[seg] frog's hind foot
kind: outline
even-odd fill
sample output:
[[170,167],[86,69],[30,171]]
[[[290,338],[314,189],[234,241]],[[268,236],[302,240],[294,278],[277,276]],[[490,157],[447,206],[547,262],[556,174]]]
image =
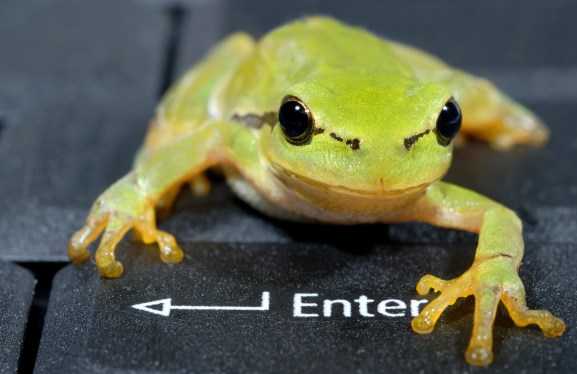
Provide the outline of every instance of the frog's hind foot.
[[555,337],[561,335],[565,329],[563,321],[553,316],[550,312],[541,310],[528,310],[525,301],[525,293],[523,285],[517,274],[516,267],[510,257],[500,256],[493,258],[476,261],[470,269],[458,278],[448,281],[429,275],[423,276],[416,287],[419,294],[426,295],[432,289],[440,291],[440,295],[425,307],[419,316],[412,321],[413,330],[419,333],[430,333],[439,317],[447,307],[455,303],[458,298],[473,295],[476,301],[475,305],[473,333],[465,355],[466,360],[472,365],[487,365],[493,360],[492,345],[493,341],[492,330],[498,304],[502,300],[516,325],[523,327],[529,324],[537,324],[543,331],[545,337]]
[[514,113],[505,116],[501,120],[489,125],[481,132],[476,133],[474,136],[488,141],[493,148],[500,150],[509,150],[517,145],[524,144],[531,146],[541,146],[548,142],[549,136],[549,132],[546,126],[535,116],[531,117],[528,115],[523,117]]
[[482,126],[470,131],[472,136],[489,142],[492,147],[499,150],[509,150],[517,145],[542,146],[549,140],[549,130],[539,117],[521,105],[508,98],[504,95],[501,100],[501,104],[498,117]]

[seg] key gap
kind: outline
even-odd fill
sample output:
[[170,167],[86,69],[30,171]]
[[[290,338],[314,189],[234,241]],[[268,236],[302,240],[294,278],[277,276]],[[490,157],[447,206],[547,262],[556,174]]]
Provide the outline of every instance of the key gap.
[[0,138],[1,140],[3,130],[7,127],[6,126],[3,118],[1,116],[0,118]]
[[37,281],[34,294],[28,315],[18,367],[18,373],[32,373],[34,368],[42,334],[44,325],[44,320],[46,315],[53,279],[56,273],[68,263],[64,262],[27,262],[25,263],[18,263],[18,265],[32,272]]
[[161,80],[159,91],[159,96],[163,95],[173,82],[176,68],[179,47],[182,34],[182,30],[187,11],[182,6],[174,5],[167,9],[166,13],[169,20],[169,30],[165,44],[164,57],[164,61],[162,69]]

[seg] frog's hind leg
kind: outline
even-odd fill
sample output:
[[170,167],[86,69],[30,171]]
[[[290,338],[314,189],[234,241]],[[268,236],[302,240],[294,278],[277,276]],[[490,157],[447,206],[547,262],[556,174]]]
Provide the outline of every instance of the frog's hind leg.
[[549,136],[548,129],[536,115],[498,90],[493,84],[486,80],[455,69],[435,57],[417,49],[400,43],[390,43],[393,51],[407,63],[413,72],[416,78],[425,83],[439,83],[445,85],[451,90],[463,113],[463,120],[461,132],[465,136],[487,141],[494,147],[500,149],[508,149],[518,144],[541,145],[547,141]]
[[467,136],[487,141],[494,147],[498,149],[508,149],[518,144],[524,144],[539,146],[547,142],[549,135],[549,131],[538,116],[501,92],[491,83],[484,79],[479,78],[460,72],[454,72],[451,84],[454,90],[454,97],[462,108],[463,114],[462,132]]

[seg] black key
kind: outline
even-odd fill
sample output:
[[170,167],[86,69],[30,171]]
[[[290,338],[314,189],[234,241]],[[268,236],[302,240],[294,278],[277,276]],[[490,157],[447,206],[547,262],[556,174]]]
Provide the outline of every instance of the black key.
[[162,74],[162,49],[166,36],[166,21],[163,13],[130,1],[97,1],[56,0],[49,3],[3,0],[0,6],[0,83],[0,121],[2,125],[0,142],[0,259],[20,261],[66,261],[66,240],[82,223],[94,199],[110,184],[130,169],[133,156],[142,140],[157,100],[158,85]]
[[[36,367],[39,372],[153,371],[160,372],[329,372],[333,373],[422,371],[463,372],[470,370],[463,357],[471,333],[473,305],[472,298],[460,301],[446,312],[431,335],[420,336],[410,329],[411,318],[432,296],[425,298],[417,295],[414,287],[420,276],[430,273],[446,278],[459,276],[473,260],[474,244],[457,244],[448,247],[369,245],[351,241],[340,246],[292,244],[185,244],[186,259],[179,265],[161,264],[155,247],[123,243],[119,249],[119,257],[125,266],[125,274],[117,280],[104,280],[98,276],[92,263],[64,268],[56,277]],[[577,343],[577,335],[571,327],[560,339],[547,339],[535,328],[517,328],[504,312],[498,315],[495,328],[495,360],[491,367],[495,372],[534,370],[569,372],[577,370],[577,357],[569,354]],[[569,245],[530,245],[526,248],[528,260],[521,273],[527,287],[531,307],[547,308],[564,318],[569,327],[577,323],[577,305],[563,295],[571,290],[577,260],[569,254]]]
[[24,333],[33,296],[36,282],[31,273],[21,267],[1,261],[0,262],[0,372],[5,373],[16,372],[18,368],[18,364],[24,337]]

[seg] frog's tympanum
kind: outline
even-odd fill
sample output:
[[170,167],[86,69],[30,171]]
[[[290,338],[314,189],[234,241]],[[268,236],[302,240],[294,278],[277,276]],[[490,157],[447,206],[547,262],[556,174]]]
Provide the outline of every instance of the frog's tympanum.
[[443,280],[427,274],[418,282],[417,291],[424,296],[432,289],[441,293],[411,323],[417,333],[430,333],[441,313],[459,297],[475,296],[474,329],[465,357],[470,364],[483,365],[492,362],[492,328],[498,304],[502,301],[516,325],[538,324],[547,338],[562,335],[565,324],[548,311],[527,309],[524,287],[517,273],[524,251],[521,222],[514,212],[494,201],[457,186],[441,182],[451,162],[454,137],[483,139],[501,150],[519,144],[541,145],[548,139],[548,131],[535,115],[497,90],[491,83],[450,67],[438,59],[411,47],[379,38],[362,29],[347,26],[329,18],[314,17],[281,26],[258,41],[243,33],[233,34],[215,47],[198,65],[190,70],[173,86],[160,103],[132,171],[108,188],[95,202],[85,224],[69,241],[68,253],[73,262],[80,263],[91,257],[86,247],[103,233],[95,258],[99,273],[106,278],[118,278],[124,269],[114,256],[115,247],[128,230],[133,229],[145,243],[158,243],[162,261],[173,264],[182,260],[184,254],[171,234],[158,230],[155,217],[170,208],[184,183],[198,193],[207,193],[211,185],[203,174],[208,168],[219,167],[238,196],[260,211],[273,216],[288,219],[339,224],[384,223],[419,221],[442,227],[465,230],[480,234],[473,266],[457,279]]

